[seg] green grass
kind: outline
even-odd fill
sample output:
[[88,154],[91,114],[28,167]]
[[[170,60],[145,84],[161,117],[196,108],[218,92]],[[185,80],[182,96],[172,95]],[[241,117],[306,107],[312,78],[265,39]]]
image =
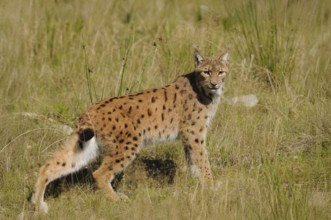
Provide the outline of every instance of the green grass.
[[[21,1],[15,0],[0,2],[0,119],[0,219],[33,218],[33,211],[27,200],[36,179],[38,168],[57,147],[59,142],[66,136],[59,125],[74,125],[81,112],[94,102],[108,96],[122,95],[148,88],[159,87],[173,81],[178,75],[192,71],[194,66],[191,44],[196,44],[205,55],[219,55],[227,46],[231,45],[231,72],[226,80],[225,97],[256,93],[260,104],[252,108],[222,103],[208,135],[208,148],[214,176],[223,183],[218,190],[202,190],[195,181],[187,176],[184,153],[180,141],[145,149],[140,156],[173,160],[178,165],[174,183],[170,184],[148,177],[143,169],[130,167],[118,189],[129,195],[130,200],[112,204],[100,191],[95,191],[87,184],[81,183],[60,194],[59,198],[47,197],[51,219],[276,219],[331,219],[331,193],[331,67],[330,63],[331,57],[331,4],[328,0],[308,1],[255,1],[235,0],[230,2],[213,0],[203,1],[79,1]],[[37,113],[32,117],[23,116],[24,112]]]

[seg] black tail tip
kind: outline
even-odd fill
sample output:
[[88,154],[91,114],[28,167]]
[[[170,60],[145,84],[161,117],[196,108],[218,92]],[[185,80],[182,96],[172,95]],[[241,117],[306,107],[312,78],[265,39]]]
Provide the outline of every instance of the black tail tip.
[[79,134],[79,141],[82,142],[86,142],[90,140],[90,139],[94,137],[94,135],[95,135],[93,130],[91,128],[87,128],[85,129],[80,131]]

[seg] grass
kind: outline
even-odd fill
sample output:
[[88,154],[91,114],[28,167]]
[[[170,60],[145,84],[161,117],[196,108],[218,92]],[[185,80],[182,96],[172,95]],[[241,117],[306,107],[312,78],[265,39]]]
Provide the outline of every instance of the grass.
[[[193,70],[192,44],[196,44],[205,55],[219,55],[227,46],[231,45],[231,72],[226,81],[225,96],[229,97],[254,93],[259,99],[259,104],[252,108],[222,103],[208,135],[208,148],[214,176],[223,183],[218,190],[202,190],[195,181],[187,176],[184,153],[180,142],[170,143],[146,149],[141,153],[141,158],[171,159],[176,163],[177,171],[172,185],[148,176],[143,168],[137,165],[129,168],[118,189],[129,195],[130,201],[110,203],[99,190],[95,192],[87,183],[77,184],[64,191],[57,198],[47,197],[50,208],[48,218],[55,219],[219,219],[331,219],[331,193],[331,113],[331,64],[331,34],[330,23],[331,3],[326,0],[310,1],[246,1],[242,0],[226,1],[86,1],[1,1],[0,38],[0,150],[0,219],[24,218],[30,219],[35,217],[27,199],[32,190],[39,166],[56,149],[58,144],[66,135],[61,125],[73,126],[80,113],[94,102],[108,96],[122,95],[148,88],[158,87],[171,82],[178,76]],[[37,114],[27,116],[26,112]]]

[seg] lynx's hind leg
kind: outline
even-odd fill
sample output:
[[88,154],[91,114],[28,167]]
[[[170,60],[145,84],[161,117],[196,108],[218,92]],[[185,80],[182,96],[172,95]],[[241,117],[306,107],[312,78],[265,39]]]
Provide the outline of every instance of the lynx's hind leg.
[[50,182],[56,179],[74,172],[77,171],[94,159],[99,155],[99,151],[95,136],[93,130],[88,128],[83,130],[78,133],[72,134],[69,138],[64,144],[61,150],[55,153],[52,158],[47,161],[46,164],[41,167],[39,171],[39,175],[37,181],[35,185],[35,191],[32,200],[36,206],[36,210],[47,214],[48,209],[47,205],[44,200],[44,195],[46,187]]
[[115,192],[111,184],[111,182],[116,175],[124,170],[136,157],[139,152],[142,145],[142,133],[136,130],[133,124],[128,120],[126,130],[118,130],[114,135],[114,136],[107,140],[104,140],[105,145],[112,150],[103,158],[103,161],[99,168],[93,173],[94,180],[96,181],[97,186],[105,192],[111,200],[115,201],[121,199],[126,199],[127,197],[123,194]]

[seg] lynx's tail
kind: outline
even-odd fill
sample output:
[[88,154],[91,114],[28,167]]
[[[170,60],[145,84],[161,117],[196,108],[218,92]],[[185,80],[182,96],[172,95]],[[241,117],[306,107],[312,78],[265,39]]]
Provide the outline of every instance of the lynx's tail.
[[44,201],[44,195],[46,187],[50,182],[61,177],[65,176],[69,174],[77,171],[90,162],[98,157],[99,153],[99,149],[93,129],[87,128],[74,133],[73,133],[63,145],[61,149],[57,152],[41,167],[39,171],[39,175],[35,187],[35,192],[32,198],[37,210],[42,212],[47,213],[48,210],[47,205]]

